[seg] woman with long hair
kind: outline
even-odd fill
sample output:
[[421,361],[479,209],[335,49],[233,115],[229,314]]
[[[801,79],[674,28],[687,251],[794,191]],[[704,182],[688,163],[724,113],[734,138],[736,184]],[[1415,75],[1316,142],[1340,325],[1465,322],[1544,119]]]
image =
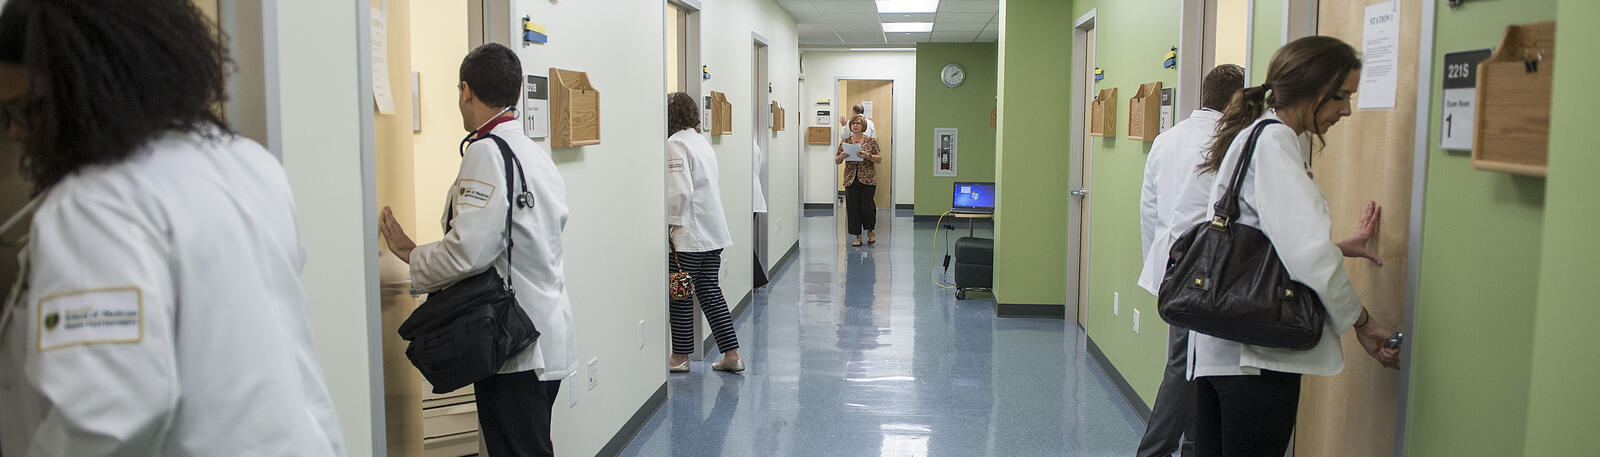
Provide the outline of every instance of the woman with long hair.
[[668,231],[672,252],[668,260],[669,273],[688,272],[694,284],[692,297],[670,301],[669,312],[672,340],[672,354],[669,359],[669,372],[690,372],[689,356],[693,351],[693,307],[697,300],[711,326],[718,348],[725,357],[711,367],[716,371],[741,372],[746,368],[738,350],[739,344],[731,315],[719,283],[722,250],[733,245],[721,201],[718,164],[714,150],[699,130],[699,110],[693,97],[682,91],[668,95],[667,169]]
[[[1371,319],[1351,285],[1340,247],[1332,241],[1328,205],[1312,173],[1312,144],[1351,111],[1350,101],[1359,84],[1361,63],[1354,49],[1336,38],[1316,36],[1293,41],[1275,53],[1262,86],[1247,88],[1235,95],[1217,125],[1217,137],[1198,171],[1230,177],[1238,166],[1247,166],[1239,193],[1241,212],[1236,223],[1259,227],[1271,242],[1291,277],[1318,293],[1329,319],[1318,344],[1308,351],[1294,351],[1254,346],[1190,332],[1190,370],[1196,382],[1196,447],[1200,456],[1283,456],[1296,422],[1302,375],[1334,376],[1344,369],[1339,335],[1353,329],[1366,352],[1386,367],[1398,366],[1398,349],[1384,347],[1391,332]],[[1256,128],[1261,130],[1251,162],[1240,165],[1238,160]],[[1231,180],[1218,178],[1211,188],[1210,203],[1222,198]]]

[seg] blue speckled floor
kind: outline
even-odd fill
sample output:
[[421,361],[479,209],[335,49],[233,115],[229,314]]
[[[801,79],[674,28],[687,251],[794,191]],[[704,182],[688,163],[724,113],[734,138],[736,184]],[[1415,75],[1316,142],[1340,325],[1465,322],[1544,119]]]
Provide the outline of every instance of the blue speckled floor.
[[[977,291],[961,302],[928,279],[933,251],[943,252],[945,240],[933,245],[933,223],[918,223],[880,210],[879,243],[870,247],[852,248],[833,215],[811,215],[802,219],[800,252],[736,321],[743,354],[751,364],[742,376],[710,371],[709,361],[694,363],[692,372],[669,377],[669,400],[624,450],[622,456],[712,457],[717,456],[840,456],[926,457],[1131,456],[1143,426],[1085,351],[1082,331],[1058,319],[995,318],[990,296]],[[955,236],[966,235],[966,223],[945,221],[960,228]]]

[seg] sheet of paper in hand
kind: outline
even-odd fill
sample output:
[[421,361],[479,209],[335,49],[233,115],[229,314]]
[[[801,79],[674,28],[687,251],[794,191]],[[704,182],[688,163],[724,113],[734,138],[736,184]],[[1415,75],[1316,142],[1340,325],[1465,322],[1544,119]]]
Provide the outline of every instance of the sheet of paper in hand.
[[864,161],[864,157],[861,156],[862,148],[860,144],[843,143],[843,151],[847,156],[846,161],[857,162]]

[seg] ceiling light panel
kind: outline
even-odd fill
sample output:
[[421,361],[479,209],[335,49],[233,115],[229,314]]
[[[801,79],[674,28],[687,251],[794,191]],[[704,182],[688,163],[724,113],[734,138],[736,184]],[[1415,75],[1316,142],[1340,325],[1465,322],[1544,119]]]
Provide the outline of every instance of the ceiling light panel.
[[933,27],[933,22],[891,22],[882,24],[883,32],[888,33],[915,32],[931,32]]
[[938,11],[939,0],[875,0],[879,14],[906,13],[933,13]]

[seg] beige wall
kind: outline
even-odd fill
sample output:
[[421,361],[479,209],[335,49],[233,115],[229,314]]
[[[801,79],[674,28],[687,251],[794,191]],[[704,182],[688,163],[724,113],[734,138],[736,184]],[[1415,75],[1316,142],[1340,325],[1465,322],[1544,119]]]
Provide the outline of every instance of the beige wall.
[[[413,226],[418,240],[434,241],[442,238],[443,231],[439,221],[445,206],[446,193],[456,177],[460,162],[459,142],[466,133],[459,110],[458,100],[459,64],[468,51],[468,13],[465,2],[443,1],[415,1],[410,6],[410,69],[419,72],[421,130],[412,134],[414,199],[415,214]],[[409,70],[404,79],[407,96],[409,100]],[[410,128],[410,115],[405,113],[406,129]]]
[[1247,65],[1248,57],[1248,49],[1247,40],[1249,29],[1249,0],[1215,0],[1218,11],[1216,17],[1216,32],[1215,65],[1228,64]]

